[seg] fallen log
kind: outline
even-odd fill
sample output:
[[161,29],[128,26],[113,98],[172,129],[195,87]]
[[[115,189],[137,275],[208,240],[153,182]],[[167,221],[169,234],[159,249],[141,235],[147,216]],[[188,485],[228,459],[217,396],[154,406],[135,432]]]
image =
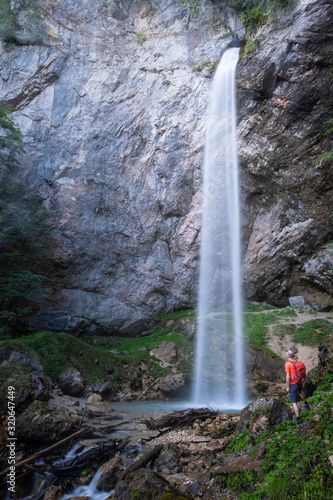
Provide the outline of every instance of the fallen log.
[[89,449],[77,456],[73,458],[68,461],[66,460],[59,464],[55,464],[49,467],[49,470],[54,474],[58,476],[65,475],[70,475],[78,472],[88,466],[92,461],[97,459],[99,460],[111,452],[115,453],[123,449],[129,442],[130,438],[120,440],[116,441],[111,441],[106,443],[102,442],[97,447]]
[[[72,440],[72,439],[77,438],[82,435],[83,435],[86,429],[82,429],[69,436],[54,444],[49,447],[42,450],[29,457],[14,464],[12,467],[14,466],[16,470],[24,465],[29,463],[37,459],[37,458],[46,456],[52,453],[56,449],[66,444]],[[4,470],[0,472],[0,477],[8,473],[12,469],[9,467]]]
[[121,476],[121,479],[123,479],[129,474],[141,468],[143,468],[156,457],[163,448],[163,445],[158,445],[151,450],[149,451],[140,458],[125,469]]
[[197,419],[205,420],[209,418],[215,417],[219,415],[219,411],[214,411],[207,408],[202,408],[200,409],[191,409],[183,411],[178,411],[168,414],[164,415],[157,419],[149,419],[142,422],[146,425],[148,429],[153,430],[161,429],[167,427],[172,428],[183,425],[187,425],[187,423],[195,421]]
[[183,426],[187,426],[192,423],[198,419],[203,420],[213,417],[213,418],[219,415],[219,411],[212,411],[206,408],[201,409],[195,410],[197,409],[186,410],[186,412],[176,412],[162,417],[158,419],[150,419],[143,422],[148,428],[154,430],[162,428],[157,434],[148,438],[143,438],[142,441],[148,442],[165,434],[179,427]]

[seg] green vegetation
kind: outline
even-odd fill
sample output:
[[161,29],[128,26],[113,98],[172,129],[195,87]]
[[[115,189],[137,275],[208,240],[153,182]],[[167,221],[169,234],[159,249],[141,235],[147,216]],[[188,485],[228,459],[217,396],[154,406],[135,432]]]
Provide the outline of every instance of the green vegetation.
[[247,40],[246,43],[245,48],[245,52],[248,53],[252,52],[255,48],[256,44],[255,40]]
[[147,41],[148,38],[147,37],[142,31],[138,31],[135,35],[136,36],[136,40],[139,45],[143,45],[144,42]]
[[[244,318],[244,334],[246,342],[251,346],[256,349],[273,354],[268,348],[268,330],[271,325],[275,334],[279,336],[282,341],[287,335],[292,337],[292,341],[296,343],[300,343],[304,345],[313,346],[319,345],[319,343],[327,338],[333,333],[333,323],[326,319],[312,319],[299,325],[292,323],[292,319],[297,317],[297,310],[294,308],[289,308],[278,309],[268,305],[264,306],[260,305],[246,304]],[[278,324],[285,318],[291,318],[291,323]],[[314,311],[307,311],[307,314],[311,317]],[[270,310],[265,313],[265,308]]]
[[[0,348],[5,347],[11,347],[16,350],[27,352],[31,357],[40,361],[46,374],[55,382],[59,381],[61,374],[65,372],[68,368],[72,367],[84,374],[85,378],[89,381],[106,378],[106,368],[110,367],[115,370],[115,376],[118,372],[117,365],[112,355],[89,345],[85,342],[66,333],[46,332],[39,332],[19,339],[7,340],[0,343]],[[0,367],[0,373],[3,368],[7,367]],[[97,358],[98,364],[94,363]]]
[[192,67],[192,72],[196,72],[202,71],[202,69],[208,65],[212,64],[209,58],[206,58],[204,59],[196,64],[196,65]]
[[226,453],[232,453],[239,452],[245,449],[249,446],[249,430],[245,430],[247,431],[242,431],[237,434],[229,443],[226,449]]
[[135,491],[131,493],[131,499],[134,500],[139,500],[143,497],[141,497],[141,492],[139,491]]
[[274,306],[269,304],[263,303],[261,304],[257,303],[245,302],[244,307],[244,312],[248,313],[253,312],[258,312],[278,309]]
[[[322,164],[327,164],[325,163],[331,164],[333,161],[333,150],[330,151],[326,152],[325,152],[319,155],[317,159],[316,158],[315,163],[319,165]],[[330,125],[331,127],[327,129],[324,133],[325,136],[328,136],[333,133],[333,118],[329,120],[325,122],[325,123]]]
[[269,312],[265,313],[263,312],[260,314],[251,314],[245,315],[244,333],[245,339],[249,345],[256,349],[266,352],[272,355],[274,354],[268,349],[268,326],[278,321],[278,317],[276,314]]
[[243,470],[233,475],[227,474],[222,474],[219,479],[223,487],[233,491],[241,492],[242,490],[247,488],[253,484],[255,477],[252,471]]
[[7,45],[13,44],[16,45],[34,45],[44,43],[46,32],[46,28],[42,16],[42,10],[37,0],[16,0],[15,2],[8,0],[0,0],[0,39]]
[[220,478],[222,485],[229,490],[238,492],[239,500],[257,500],[261,499],[280,500],[291,498],[295,500],[314,499],[324,500],[333,498],[332,492],[333,484],[333,473],[329,458],[333,452],[333,444],[331,439],[333,431],[332,407],[333,403],[333,395],[332,390],[333,374],[326,374],[323,383],[308,400],[314,410],[301,412],[303,424],[300,428],[296,427],[293,421],[286,421],[278,426],[271,432],[265,432],[258,436],[251,436],[251,447],[249,448],[248,431],[239,433],[229,444],[228,452],[236,452],[247,449],[249,455],[255,457],[259,445],[264,446],[264,451],[259,472],[240,471],[234,474],[225,472]]
[[333,324],[325,319],[314,319],[305,323],[297,329],[297,333],[293,337],[294,342],[300,343],[304,345],[313,346],[317,346],[320,342],[325,340],[328,336],[333,334]]
[[20,155],[23,151],[23,144],[20,130],[9,115],[10,111],[4,108],[0,108],[0,160],[2,167],[0,174],[0,195],[2,202],[0,206],[0,221],[1,225],[0,236],[0,324],[4,331],[15,331],[22,332],[22,320],[37,310],[40,302],[52,292],[51,288],[48,284],[45,275],[39,272],[47,262],[47,253],[45,247],[45,240],[50,232],[47,222],[47,213],[43,207],[42,200],[22,196],[17,178],[19,174],[20,160]]
[[[167,374],[167,368],[162,368],[154,357],[150,355],[150,351],[165,341],[175,343],[178,351],[182,354],[181,359],[177,364],[180,371],[190,371],[192,355],[192,346],[183,333],[177,332],[170,333],[172,326],[162,330],[158,329],[148,335],[137,338],[103,337],[86,337],[78,338],[66,333],[48,332],[40,332],[14,339],[10,338],[0,342],[0,348],[6,348],[24,352],[41,363],[46,374],[51,378],[53,382],[58,383],[62,374],[69,368],[73,368],[79,371],[88,382],[111,379],[117,387],[124,379],[124,366],[130,378],[132,372],[134,385],[133,390],[139,389],[141,382],[137,379],[136,374],[144,373],[155,378]],[[15,363],[0,367],[0,383],[6,380],[12,371],[21,371],[22,382],[27,377],[25,365]],[[191,311],[187,312],[175,313],[176,317],[188,317],[195,314]],[[163,320],[169,322],[172,315],[165,315]],[[118,354],[109,351],[117,350]]]
[[286,335],[291,336],[293,342],[309,346],[317,346],[321,342],[327,339],[333,332],[333,324],[329,321],[325,319],[313,319],[303,323],[302,325],[298,326],[292,323],[289,324],[275,325],[274,330],[275,334],[279,335],[282,341]]
[[201,7],[205,1],[206,0],[177,0],[179,4],[182,4],[190,8],[191,13],[195,16],[199,16],[198,15],[201,9]]
[[166,373],[166,369],[162,368],[150,354],[151,350],[157,347],[163,342],[171,342],[175,343],[176,349],[183,355],[179,365],[179,370],[189,372],[193,355],[193,345],[188,341],[186,336],[182,331],[182,325],[177,326],[177,322],[183,319],[188,319],[192,322],[195,318],[195,312],[190,310],[184,311],[179,311],[169,314],[162,313],[159,315],[160,319],[160,325],[154,330],[143,336],[135,338],[115,337],[99,337],[97,340],[93,337],[83,337],[84,340],[92,345],[96,345],[96,341],[100,343],[100,349],[104,351],[111,349],[118,361],[126,365],[140,366],[143,362],[145,366],[145,371],[153,377],[161,376]]
[[239,11],[241,19],[249,34],[257,29],[257,28],[275,20],[278,9],[287,7],[291,0],[227,0],[227,4]]
[[[14,170],[19,165],[19,156],[23,149],[23,144],[21,132],[17,125],[14,122],[10,115],[11,109],[0,107],[0,164],[4,169]],[[0,189],[4,189],[5,187],[3,179],[1,179]],[[1,178],[4,172],[1,170]]]

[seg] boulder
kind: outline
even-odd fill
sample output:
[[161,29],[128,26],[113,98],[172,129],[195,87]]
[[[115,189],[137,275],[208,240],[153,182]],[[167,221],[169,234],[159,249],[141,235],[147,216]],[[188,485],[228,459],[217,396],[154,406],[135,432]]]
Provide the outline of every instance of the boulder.
[[126,476],[126,479],[118,482],[115,488],[115,500],[133,500],[135,493],[138,498],[146,499],[150,498],[156,500],[161,500],[163,497],[169,500],[184,500],[189,497],[183,495],[178,489],[174,487],[163,478],[152,471],[147,469],[138,469],[138,470]]
[[115,457],[110,460],[104,464],[102,466],[100,470],[101,476],[96,486],[96,490],[102,490],[107,491],[112,489],[118,481],[120,479],[122,471],[123,471],[123,467],[119,458]]
[[320,366],[324,367],[329,373],[333,373],[333,340],[328,338],[325,342],[321,342],[319,346],[319,351],[318,355],[319,361]]
[[174,342],[162,342],[158,347],[150,351],[150,354],[156,358],[164,364],[171,364],[176,362],[178,358],[177,353],[176,346]]
[[29,442],[43,444],[51,444],[61,440],[72,433],[76,430],[80,420],[79,416],[75,416],[66,411],[55,411],[50,409],[45,402],[35,402],[28,407],[22,414],[18,415],[16,422],[16,437],[23,442]]
[[182,457],[183,452],[179,446],[173,443],[167,443],[154,462],[154,469],[162,473],[168,471],[175,470],[180,460],[181,455]]
[[214,470],[214,475],[219,475],[224,473],[231,474],[235,474],[242,471],[247,470],[259,472],[261,465],[261,461],[249,456],[245,455],[246,456],[234,457],[224,465]]
[[0,399],[0,412],[5,411],[4,403],[8,390],[8,386],[15,386],[15,408],[17,412],[21,412],[34,401],[46,401],[51,397],[45,386],[45,375],[42,365],[35,359],[30,356],[26,351],[16,350],[9,346],[0,349],[0,365],[4,368],[4,372],[7,372],[6,379],[6,383],[1,388],[2,397]]
[[102,398],[107,400],[111,400],[116,397],[116,392],[114,388],[111,383],[107,382],[106,382],[102,384],[98,391],[98,394],[102,396]]
[[64,492],[61,486],[50,486],[52,487],[48,488],[43,497],[43,500],[59,500],[64,496]]
[[255,434],[259,434],[263,432],[272,430],[277,425],[287,420],[292,420],[293,416],[293,412],[281,398],[267,398],[261,397],[252,402],[241,411],[240,418],[236,428],[237,431],[244,431],[248,429]]
[[59,387],[63,393],[72,396],[83,396],[85,389],[85,384],[80,372],[73,368],[68,368],[66,372],[61,375],[59,382]]
[[267,353],[254,349],[249,346],[246,346],[245,358],[246,364],[246,368],[247,372],[258,376],[265,381],[274,382],[278,383],[284,380],[285,375],[284,366],[284,361],[278,357],[274,357]]
[[154,387],[156,391],[160,390],[165,393],[169,393],[178,389],[184,386],[186,379],[186,375],[183,373],[177,373],[175,374],[169,374],[164,377],[159,378],[156,382]]
[[311,310],[312,309],[310,305],[308,304],[307,299],[303,296],[295,296],[289,298],[289,303],[291,307],[297,307],[302,308],[307,310]]
[[87,398],[87,404],[93,404],[91,405],[98,404],[102,403],[103,399],[101,395],[99,394],[93,394]]

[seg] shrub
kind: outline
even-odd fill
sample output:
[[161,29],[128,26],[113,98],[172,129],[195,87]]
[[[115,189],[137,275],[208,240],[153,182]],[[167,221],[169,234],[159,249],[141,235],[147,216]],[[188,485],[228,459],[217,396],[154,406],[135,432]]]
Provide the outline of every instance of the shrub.
[[42,17],[40,8],[37,0],[16,0],[14,3],[9,0],[0,0],[0,38],[6,45],[10,44],[21,45],[32,45],[44,43],[46,33],[46,29]]

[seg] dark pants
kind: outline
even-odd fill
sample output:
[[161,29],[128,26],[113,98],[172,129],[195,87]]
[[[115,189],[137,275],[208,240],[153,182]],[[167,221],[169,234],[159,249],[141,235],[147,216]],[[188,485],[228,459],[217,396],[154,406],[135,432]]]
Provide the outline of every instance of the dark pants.
[[302,384],[300,383],[296,383],[294,384],[290,384],[290,389],[289,393],[290,399],[292,403],[297,403],[298,396],[300,393],[302,389]]

